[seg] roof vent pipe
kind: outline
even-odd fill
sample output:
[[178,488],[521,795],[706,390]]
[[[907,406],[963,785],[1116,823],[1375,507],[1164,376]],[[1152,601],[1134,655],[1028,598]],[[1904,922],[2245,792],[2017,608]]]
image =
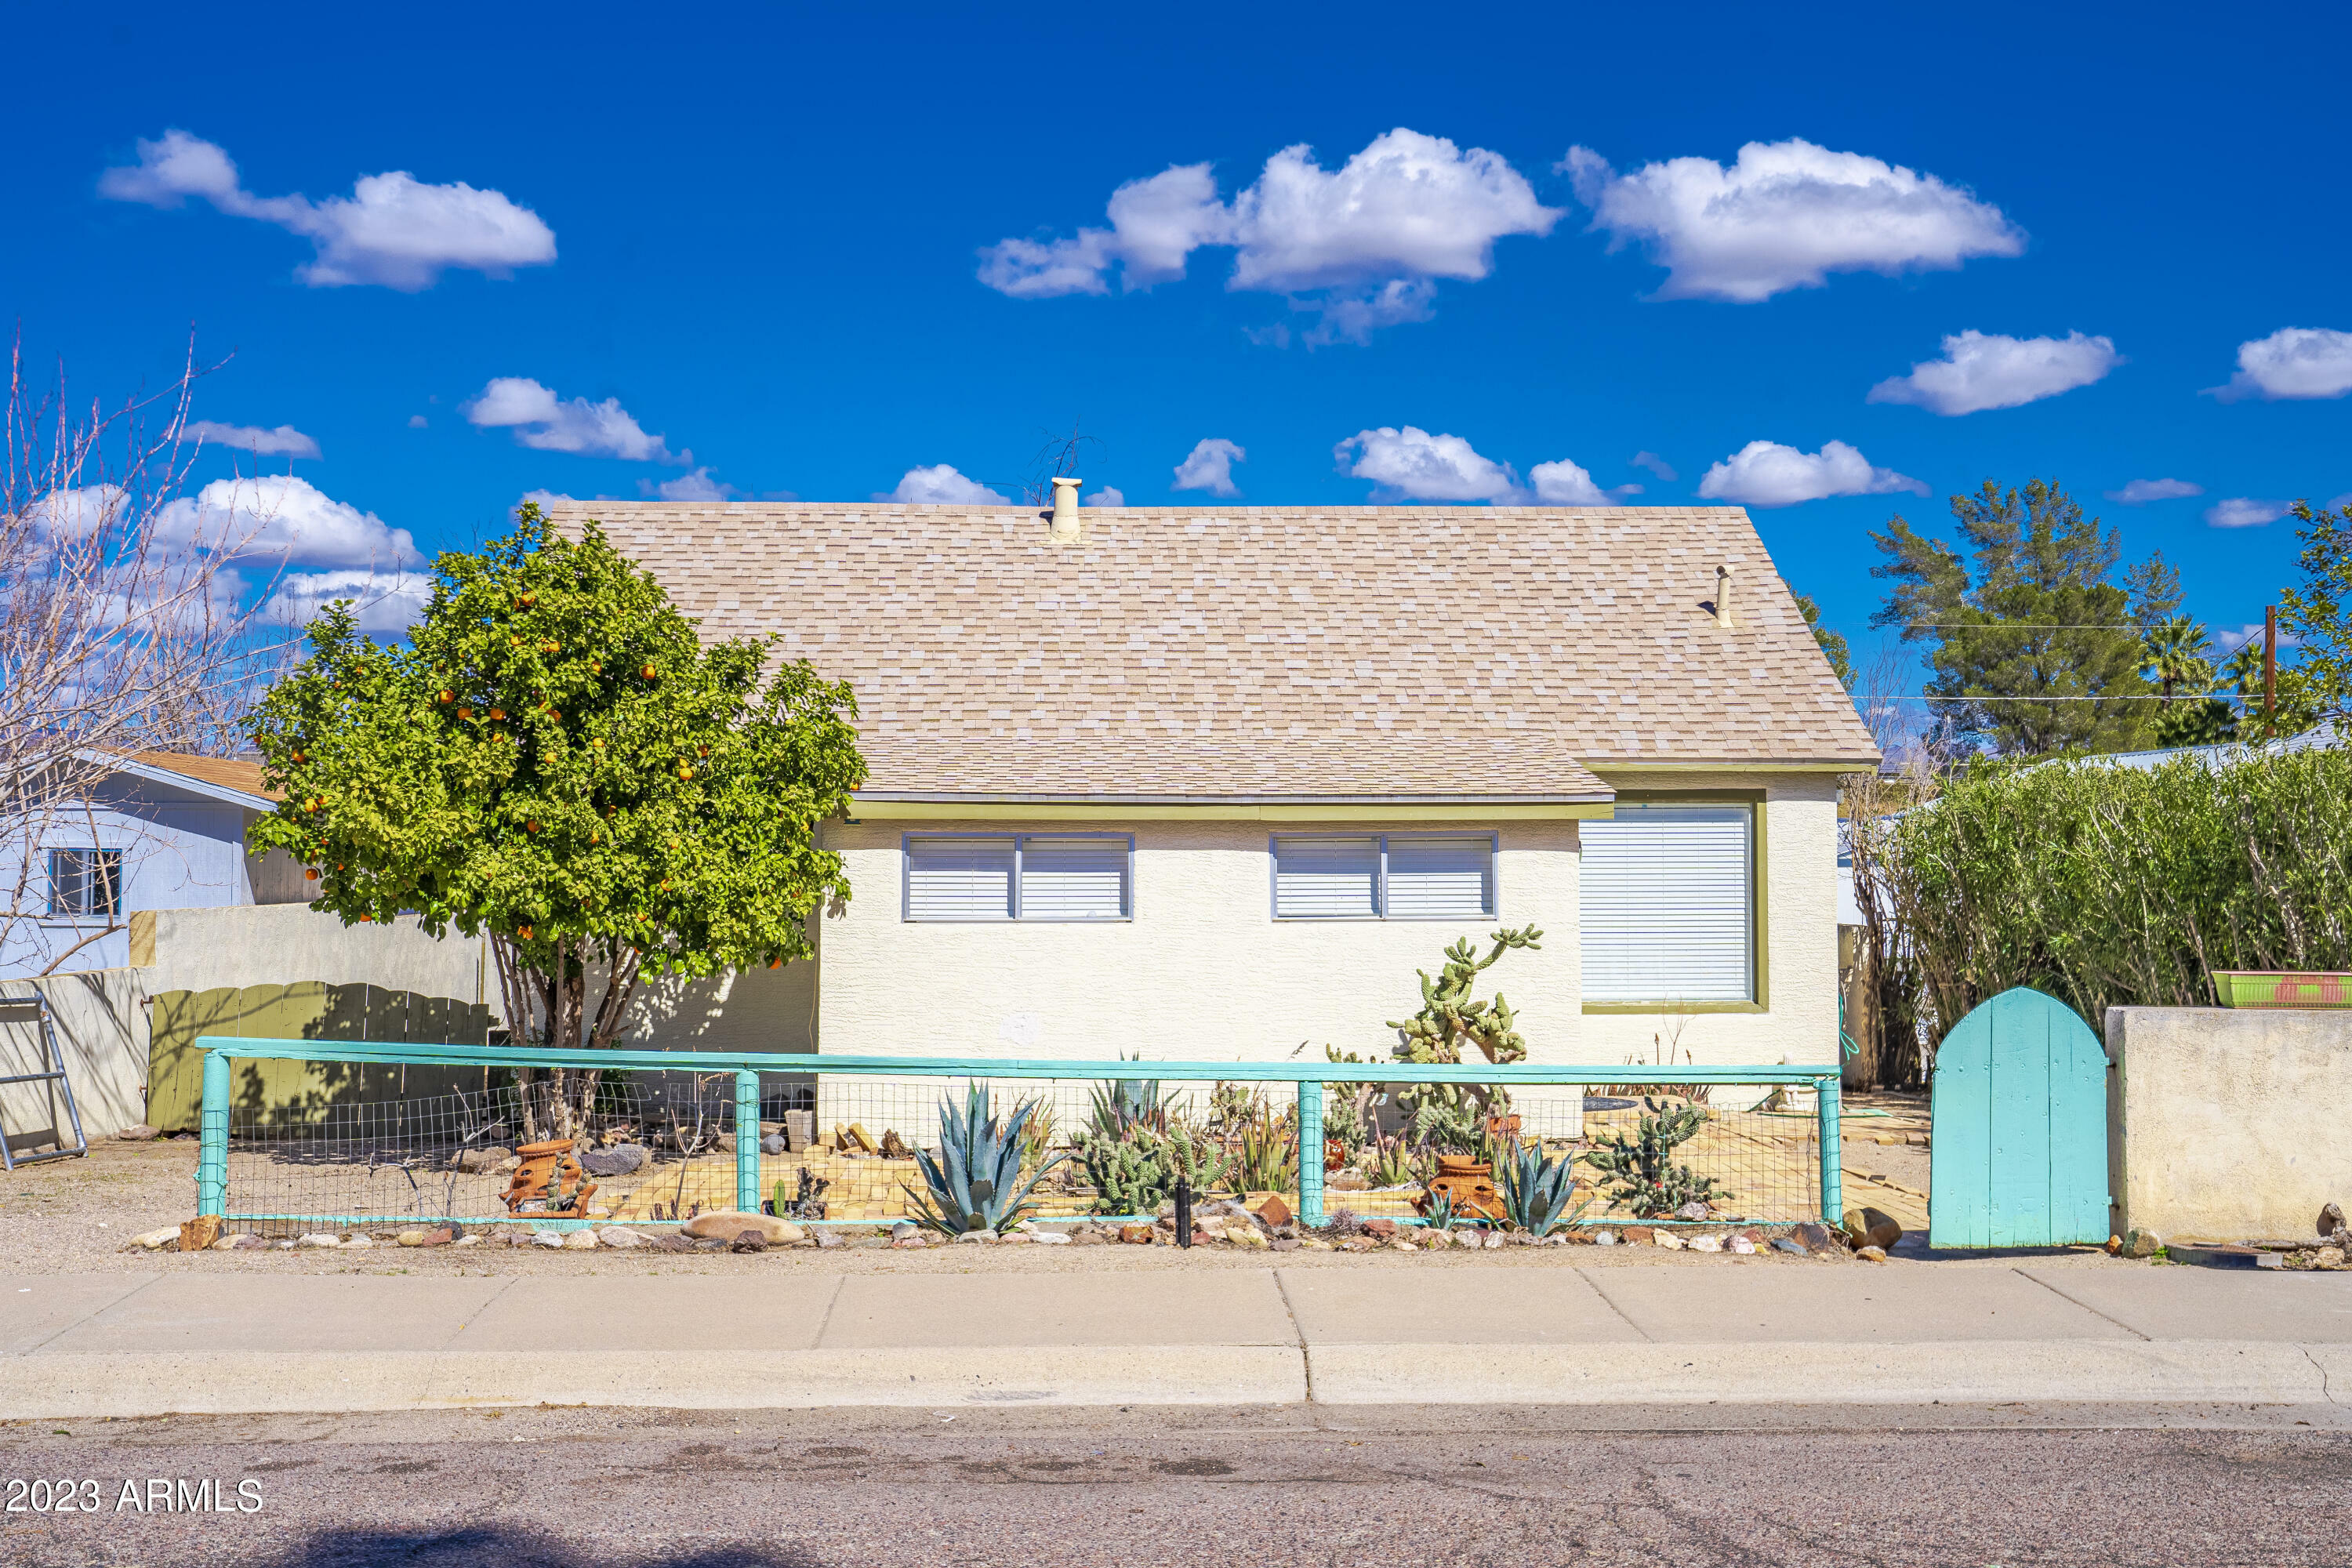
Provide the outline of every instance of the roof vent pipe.
[[1084,481],[1076,477],[1056,477],[1053,478],[1054,500],[1050,528],[1050,537],[1056,542],[1075,542],[1080,537],[1079,490]]
[[1728,565],[1718,565],[1717,572],[1717,585],[1714,610],[1719,624],[1729,626],[1737,624],[1734,609],[1734,572]]

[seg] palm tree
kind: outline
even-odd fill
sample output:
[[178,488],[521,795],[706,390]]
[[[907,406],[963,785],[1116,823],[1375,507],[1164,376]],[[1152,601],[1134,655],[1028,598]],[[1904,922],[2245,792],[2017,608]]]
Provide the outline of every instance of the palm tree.
[[2157,683],[2168,702],[2174,695],[2177,688],[2185,687],[2200,693],[2207,689],[2214,676],[2208,629],[2186,616],[2175,616],[2148,626],[2143,635],[2142,668]]

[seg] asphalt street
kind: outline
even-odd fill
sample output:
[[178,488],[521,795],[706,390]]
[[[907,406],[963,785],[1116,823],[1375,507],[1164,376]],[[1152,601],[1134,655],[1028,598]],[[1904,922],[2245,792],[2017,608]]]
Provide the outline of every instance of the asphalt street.
[[[1500,1409],[864,1410],[688,1413],[591,1409],[20,1423],[0,1426],[0,1562],[26,1568],[216,1563],[526,1568],[849,1568],[940,1564],[990,1568],[1236,1564],[1668,1564],[1910,1565],[2340,1564],[2352,1561],[2352,1410],[2006,1406],[1990,1408]],[[68,1483],[96,1512],[33,1511]],[[16,1478],[52,1484],[15,1496]],[[212,1510],[179,1512],[183,1493]]]

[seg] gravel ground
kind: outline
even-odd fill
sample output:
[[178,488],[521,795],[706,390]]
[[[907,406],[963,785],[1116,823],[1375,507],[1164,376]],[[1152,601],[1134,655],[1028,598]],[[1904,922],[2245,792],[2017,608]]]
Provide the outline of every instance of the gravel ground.
[[[826,1249],[787,1248],[754,1256],[552,1251],[503,1247],[381,1250],[354,1255],[331,1249],[184,1255],[127,1248],[129,1237],[184,1220],[194,1214],[194,1139],[143,1142],[96,1142],[89,1158],[45,1162],[0,1178],[0,1274],[49,1275],[173,1269],[331,1273],[632,1274],[739,1272],[744,1269],[817,1268],[837,1273],[1263,1268],[1277,1256],[1285,1268],[1430,1268],[1465,1265],[1544,1268],[1571,1262],[1580,1267],[1783,1268],[1864,1267],[1788,1257],[1676,1254],[1647,1247],[1527,1248],[1412,1254],[1270,1254],[1222,1247],[963,1247],[910,1251],[881,1247],[871,1233],[849,1232],[859,1245]],[[1898,1156],[1916,1159],[1923,1184],[1927,1150],[1864,1145],[1848,1156],[1895,1171]],[[1906,1237],[1896,1261],[1918,1256],[1919,1237]]]
[[[1790,1407],[1737,1417],[1699,1410],[1121,1411],[719,1413],[555,1411],[342,1417],[217,1418],[0,1426],[0,1476],[91,1479],[102,1502],[95,1514],[0,1513],[0,1559],[23,1568],[241,1563],[310,1568],[494,1564],[506,1568],[868,1568],[887,1564],[1023,1568],[1279,1563],[1537,1568],[1550,1564],[1999,1565],[2341,1564],[2351,1521],[2352,1430],[2299,1426],[2275,1411],[1839,1410]],[[252,1482],[253,1512],[114,1512],[125,1479]]]

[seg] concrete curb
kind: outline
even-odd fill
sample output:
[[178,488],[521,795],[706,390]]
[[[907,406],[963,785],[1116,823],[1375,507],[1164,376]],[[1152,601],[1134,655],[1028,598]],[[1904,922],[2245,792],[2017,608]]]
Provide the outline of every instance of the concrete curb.
[[1307,1398],[1305,1356],[1297,1346],[1173,1346],[509,1352],[450,1352],[51,1353],[0,1358],[0,1418],[132,1417],[181,1414],[335,1413],[547,1405],[707,1409],[845,1406],[1058,1405],[1062,1405],[1297,1404]]
[[[1808,1342],[1551,1345],[1321,1345],[1310,1350],[1313,1399],[1330,1405],[1460,1404],[1643,1405],[1696,1403],[1818,1405],[2041,1402],[2135,1403],[2191,1401],[2256,1404],[2331,1403],[2328,1374],[2300,1344],[2254,1342],[2166,1342],[2077,1340],[1894,1343]],[[2352,1391],[2352,1346],[2310,1347],[2335,1355],[2337,1390]]]
[[180,1414],[346,1413],[548,1405],[697,1410],[854,1406],[1394,1405],[1977,1405],[2006,1402],[2098,1403],[2352,1404],[2329,1393],[2352,1391],[2352,1346],[2249,1342],[1979,1341],[1873,1345],[1831,1342],[1536,1345],[1395,1344],[941,1348],[714,1352],[448,1352],[46,1353],[0,1358],[0,1418],[136,1417]]

